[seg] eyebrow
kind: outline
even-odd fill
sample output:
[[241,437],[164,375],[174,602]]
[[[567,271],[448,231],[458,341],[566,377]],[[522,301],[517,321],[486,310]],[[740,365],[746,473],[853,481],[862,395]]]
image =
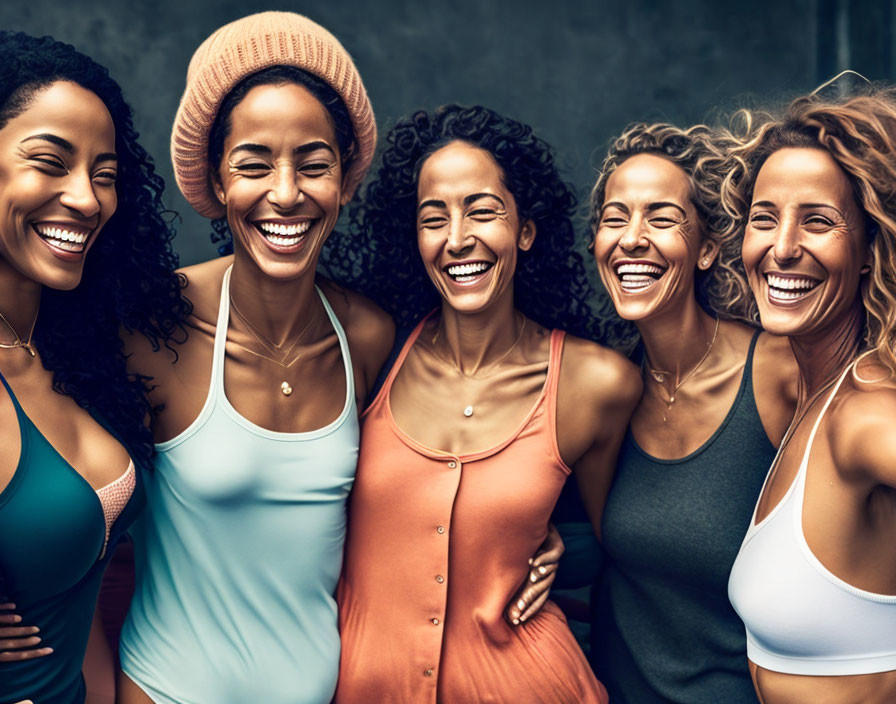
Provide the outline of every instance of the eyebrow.
[[[653,202],[648,204],[646,209],[649,213],[663,208],[670,207],[680,211],[682,215],[686,216],[687,214],[685,210],[679,205],[672,202],[661,201],[657,202]],[[615,207],[626,212],[629,212],[629,208],[623,203],[616,201],[603,204],[601,210],[604,210],[610,207]]]
[[[77,151],[75,146],[67,140],[51,133],[41,133],[43,134],[33,135],[23,139],[21,143],[37,140],[46,141],[51,143],[61,148],[69,154],[73,154]],[[117,155],[113,152],[105,152],[97,155],[93,163],[105,161],[118,161]]]
[[[267,155],[272,154],[272,150],[268,146],[252,143],[245,143],[235,146],[230,153],[232,155],[238,152],[248,152],[254,154],[263,154]],[[293,154],[299,155],[315,151],[319,149],[324,149],[335,155],[333,148],[325,142],[318,140],[297,147],[293,150]]]
[[[465,207],[483,198],[491,198],[496,200],[500,203],[502,207],[506,207],[503,200],[495,194],[483,192],[469,195],[465,197],[462,202]],[[417,209],[418,213],[426,207],[432,207],[443,208],[447,207],[445,201],[430,199],[420,203]]]
[[[827,208],[835,211],[843,217],[843,213],[834,205],[827,203],[801,203],[798,207],[803,209],[812,208]],[[752,204],[751,209],[755,207],[760,207],[773,208],[777,207],[772,201],[761,201]]]

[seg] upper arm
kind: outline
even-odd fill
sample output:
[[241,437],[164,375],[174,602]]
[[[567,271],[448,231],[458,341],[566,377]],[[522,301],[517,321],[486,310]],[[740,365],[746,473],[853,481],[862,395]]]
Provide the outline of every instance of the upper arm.
[[563,458],[574,470],[585,507],[599,535],[601,514],[616,466],[617,456],[631,416],[641,396],[642,382],[637,367],[617,353],[590,343],[575,340],[564,353],[567,368],[561,372],[561,389],[558,395],[558,441]]
[[860,391],[851,393],[832,410],[827,432],[829,436],[835,465],[843,475],[872,483],[896,488],[896,433],[893,428],[893,420],[896,416],[896,391],[892,388],[880,388],[870,391]]

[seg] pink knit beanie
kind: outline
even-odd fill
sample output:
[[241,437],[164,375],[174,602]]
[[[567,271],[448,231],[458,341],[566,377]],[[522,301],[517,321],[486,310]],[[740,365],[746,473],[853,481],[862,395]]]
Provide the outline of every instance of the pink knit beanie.
[[187,72],[186,88],[176,115],[172,131],[171,150],[176,181],[185,198],[201,215],[211,218],[224,217],[225,210],[213,193],[208,160],[209,136],[218,110],[224,98],[243,78],[271,66],[282,65],[298,67],[324,80],[340,95],[349,113],[358,145],[358,151],[345,178],[343,204],[349,200],[362,180],[373,159],[376,142],[376,129],[372,109],[360,77],[350,56],[334,36],[310,19],[296,13],[268,11],[248,16],[221,27],[205,40],[194,53]]

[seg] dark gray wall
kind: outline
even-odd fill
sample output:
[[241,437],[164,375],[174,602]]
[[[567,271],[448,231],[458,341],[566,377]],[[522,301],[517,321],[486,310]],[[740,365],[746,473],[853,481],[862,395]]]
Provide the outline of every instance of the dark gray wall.
[[169,128],[179,100],[190,56],[200,42],[218,26],[261,9],[288,9],[308,15],[332,31],[353,55],[371,96],[382,136],[399,117],[418,107],[434,107],[445,102],[480,103],[533,125],[539,134],[556,147],[569,180],[586,193],[607,142],[632,120],[666,120],[685,125],[704,120],[748,102],[779,100],[813,89],[822,79],[852,63],[876,80],[892,76],[892,0],[792,0],[760,0],[732,3],[715,0],[681,0],[665,3],[636,0],[329,0],[282,2],[267,7],[245,0],[159,0],[132,4],[94,0],[5,0],[0,7],[0,28],[50,35],[69,42],[110,68],[135,108],[138,131],[169,185],[167,204],[182,215],[176,244],[184,264],[214,256],[207,222],[191,211],[175,188],[168,158]]

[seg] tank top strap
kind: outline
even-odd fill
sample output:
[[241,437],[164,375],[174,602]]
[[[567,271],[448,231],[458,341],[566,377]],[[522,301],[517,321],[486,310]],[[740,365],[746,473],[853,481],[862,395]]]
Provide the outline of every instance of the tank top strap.
[[362,413],[362,417],[366,416],[375,408],[380,406],[388,396],[394,381],[410,350],[413,346],[421,333],[426,323],[435,313],[439,309],[434,309],[420,320],[414,328],[406,340],[381,386],[379,391],[374,399]]
[[856,362],[854,360],[844,369],[833,388],[814,423],[810,434],[798,472],[797,481],[804,482],[807,465],[816,434],[823,418],[841,386],[848,373],[852,370]]
[[354,403],[355,395],[354,375],[350,351],[347,336],[339,320],[321,289],[315,284],[315,289],[323,305],[329,320],[338,338],[346,375],[347,397],[346,404]]
[[11,399],[21,424],[22,417],[26,417],[22,408],[15,394],[1,372],[0,373],[0,380],[5,388]]
[[221,295],[218,315],[216,323],[213,353],[213,360],[209,394],[210,398],[215,395],[218,389],[223,387],[224,360],[226,348],[227,332],[229,324],[230,310],[230,282],[233,265],[231,264],[226,270],[222,280]]
[[555,329],[551,331],[548,370],[544,388],[545,408],[545,422],[549,431],[551,446],[557,462],[567,471],[571,471],[562,458],[560,452],[557,431],[557,400],[561,368],[563,346],[566,334],[563,330]]

